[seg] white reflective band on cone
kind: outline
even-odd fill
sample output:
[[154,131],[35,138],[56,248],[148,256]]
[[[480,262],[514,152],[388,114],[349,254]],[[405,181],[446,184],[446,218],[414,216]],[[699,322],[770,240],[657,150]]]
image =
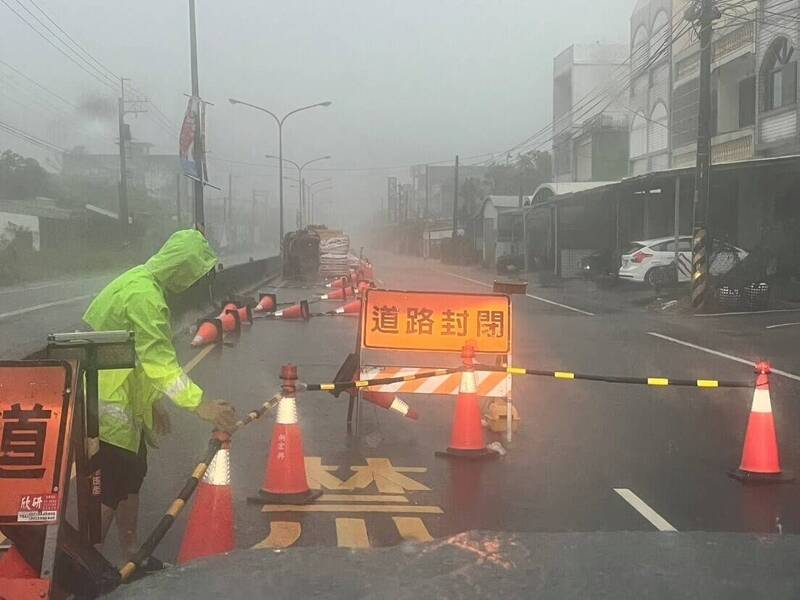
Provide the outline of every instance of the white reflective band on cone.
[[203,479],[204,483],[217,486],[230,485],[230,462],[228,449],[219,449],[207,469]]
[[277,412],[276,423],[285,425],[296,424],[298,420],[296,401],[294,397],[282,397],[278,405]]
[[405,416],[407,415],[409,410],[409,406],[401,399],[397,396],[395,396],[389,408],[398,412]]
[[459,391],[461,393],[476,393],[477,389],[475,378],[475,375],[473,371],[464,371],[462,374],[460,386]]
[[284,312],[283,310],[279,311],[278,311],[274,313],[273,312],[273,316],[278,317],[282,317]]
[[769,390],[757,388],[754,392],[752,407],[751,411],[759,413],[772,413]]

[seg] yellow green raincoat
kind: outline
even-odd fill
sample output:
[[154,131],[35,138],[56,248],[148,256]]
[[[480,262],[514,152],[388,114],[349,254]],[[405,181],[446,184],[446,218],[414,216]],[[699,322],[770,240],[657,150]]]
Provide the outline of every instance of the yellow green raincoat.
[[108,284],[93,301],[82,318],[94,331],[125,330],[134,331],[137,362],[136,368],[101,371],[99,375],[100,421],[100,440],[134,452],[138,452],[143,428],[152,429],[152,405],[164,394],[178,406],[192,410],[201,403],[203,391],[190,380],[178,362],[173,344],[169,309],[166,302],[166,292],[177,293],[184,291],[215,267],[217,258],[204,236],[197,230],[182,230],[173,234],[158,252],[143,265],[132,268]]

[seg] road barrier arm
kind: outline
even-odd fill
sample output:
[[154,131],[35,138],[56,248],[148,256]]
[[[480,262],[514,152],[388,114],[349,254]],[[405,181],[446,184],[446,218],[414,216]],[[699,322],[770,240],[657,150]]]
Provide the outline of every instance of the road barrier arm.
[[344,391],[355,388],[362,388],[381,385],[386,385],[427,378],[453,374],[461,371],[462,367],[455,368],[440,369],[403,376],[351,381],[313,384],[298,384],[298,388],[307,391],[320,391],[337,392]]
[[527,375],[552,378],[563,380],[582,380],[621,384],[645,385],[659,387],[667,386],[682,387],[713,388],[753,388],[753,382],[732,381],[709,379],[674,379],[662,377],[626,377],[588,374],[583,374],[567,371],[549,371],[507,366],[509,367],[487,365],[476,365],[475,370],[481,371],[504,372],[513,375]]
[[207,449],[200,461],[193,470],[192,474],[187,480],[182,489],[146,540],[132,558],[119,569],[120,578],[123,582],[130,578],[139,566],[149,557],[166,534],[194,492],[199,482],[203,477],[210,463],[222,445],[222,441],[214,437],[209,440]]

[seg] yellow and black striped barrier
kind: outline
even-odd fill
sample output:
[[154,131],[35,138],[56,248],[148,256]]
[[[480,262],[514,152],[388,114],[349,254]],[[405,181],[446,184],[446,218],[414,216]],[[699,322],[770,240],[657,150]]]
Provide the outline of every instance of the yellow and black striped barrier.
[[298,389],[306,391],[323,391],[332,392],[343,391],[354,388],[360,388],[372,386],[392,384],[452,374],[462,371],[462,367],[455,368],[443,368],[409,375],[374,379],[313,384],[298,384]]
[[582,380],[621,384],[645,385],[660,387],[668,386],[681,387],[712,388],[753,388],[753,382],[730,381],[711,379],[675,379],[663,377],[630,377],[584,374],[567,371],[549,371],[506,366],[476,365],[475,370],[482,371],[505,372],[512,375],[527,375],[552,378],[563,380]]

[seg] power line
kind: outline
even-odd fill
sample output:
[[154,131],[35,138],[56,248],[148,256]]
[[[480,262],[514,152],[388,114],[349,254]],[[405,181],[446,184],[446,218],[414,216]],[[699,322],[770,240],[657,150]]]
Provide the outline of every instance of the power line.
[[59,100],[73,109],[77,109],[78,107],[68,100],[63,97],[27,75],[8,63],[0,59],[0,64],[1,64],[29,82]]
[[9,4],[8,0],[0,0],[0,1],[24,23],[50,45],[74,64],[87,74],[103,85],[107,87],[115,89],[106,79],[99,76],[94,72],[88,70],[82,63],[77,61],[72,55],[66,53],[62,48],[57,45],[48,37],[38,29],[18,11]]
[[14,136],[46,149],[61,152],[66,152],[66,150],[48,141],[28,133],[21,129],[0,121],[0,129]]

